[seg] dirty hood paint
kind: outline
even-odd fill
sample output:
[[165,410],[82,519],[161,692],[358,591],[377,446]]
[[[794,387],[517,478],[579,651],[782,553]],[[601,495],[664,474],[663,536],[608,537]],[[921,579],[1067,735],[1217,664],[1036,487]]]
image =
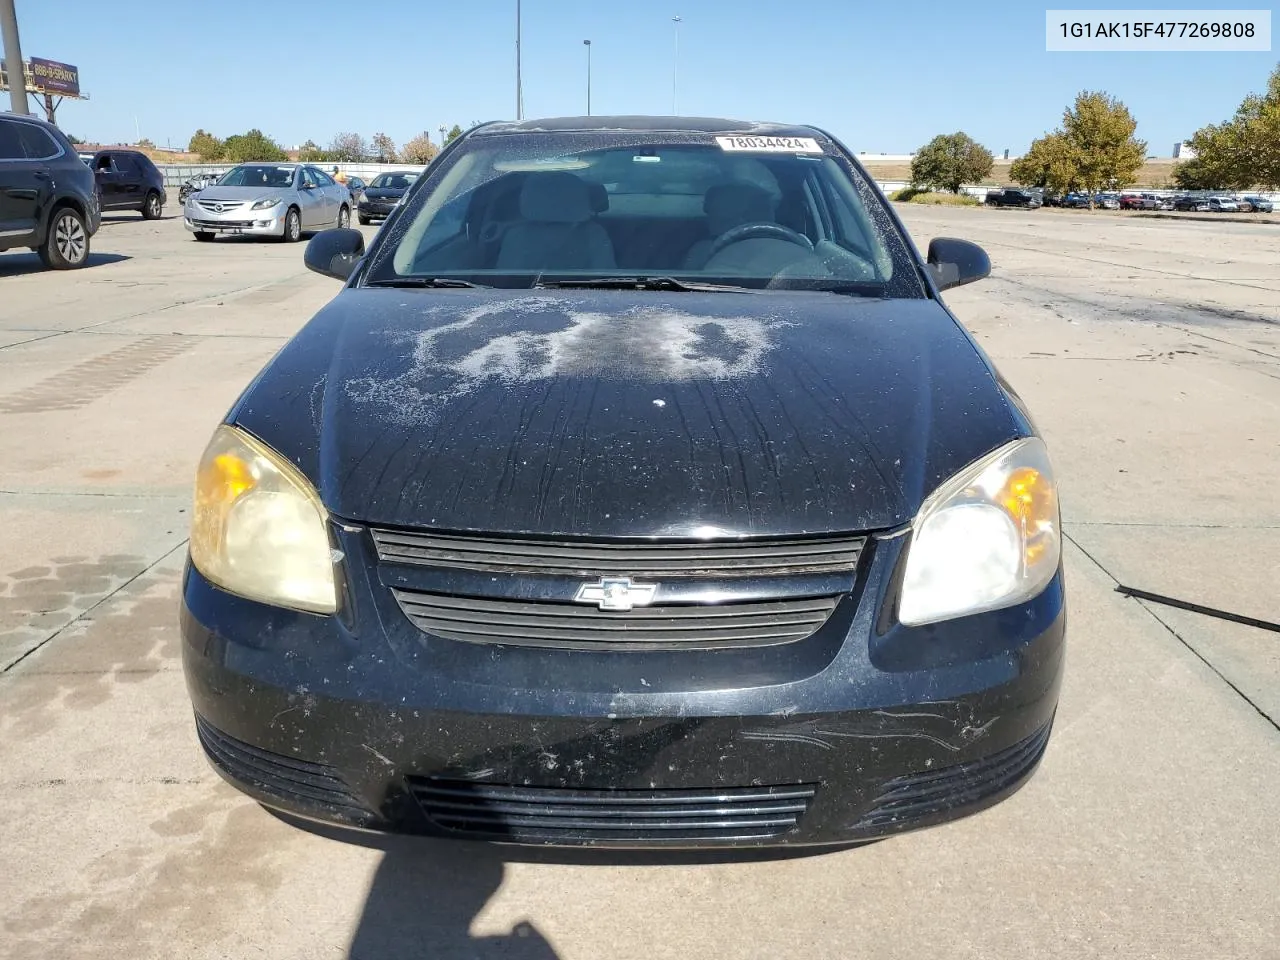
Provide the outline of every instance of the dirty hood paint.
[[978,350],[936,301],[864,299],[808,292],[690,293],[345,289],[284,348],[243,396],[229,418],[299,464],[334,516],[356,522],[465,531],[604,537],[797,534],[885,529],[904,524],[940,481],[989,450],[1030,431]]

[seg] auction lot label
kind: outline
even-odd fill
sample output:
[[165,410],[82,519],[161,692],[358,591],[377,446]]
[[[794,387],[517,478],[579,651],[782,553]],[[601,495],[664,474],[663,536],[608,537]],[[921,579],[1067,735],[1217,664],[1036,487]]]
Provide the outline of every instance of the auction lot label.
[[1046,10],[1046,50],[1087,52],[1271,51],[1271,10]]

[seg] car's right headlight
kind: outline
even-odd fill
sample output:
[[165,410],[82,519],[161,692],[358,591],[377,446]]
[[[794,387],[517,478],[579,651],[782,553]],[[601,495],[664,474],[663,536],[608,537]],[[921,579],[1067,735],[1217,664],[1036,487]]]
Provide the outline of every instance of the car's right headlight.
[[270,209],[278,205],[283,201],[278,197],[271,197],[257,200],[251,207],[252,210]]
[[985,456],[943,483],[923,504],[913,524],[898,612],[901,623],[919,625],[1016,605],[1034,597],[1048,585],[1058,570],[1061,555],[1059,503],[1047,449],[1038,437],[1016,440]]
[[327,530],[327,513],[311,483],[288,460],[257,439],[231,426],[218,427],[202,458],[197,473],[190,545],[192,563],[208,580],[230,592],[265,603],[323,614],[337,610],[336,562]]

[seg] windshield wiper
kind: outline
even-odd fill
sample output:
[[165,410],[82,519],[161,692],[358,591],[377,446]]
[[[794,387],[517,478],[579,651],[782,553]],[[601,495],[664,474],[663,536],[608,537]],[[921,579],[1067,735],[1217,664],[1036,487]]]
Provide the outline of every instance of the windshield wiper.
[[670,292],[756,292],[748,288],[734,285],[680,280],[670,276],[637,276],[633,277],[606,277],[596,278],[535,280],[532,288],[597,289],[625,289]]
[[371,287],[426,288],[486,288],[482,285],[456,278],[440,277],[398,277],[400,278],[371,280],[365,282],[362,286]]
[[880,282],[848,282],[844,283],[826,284],[818,287],[812,288],[818,292],[827,292],[841,295],[883,298],[888,297],[887,284]]

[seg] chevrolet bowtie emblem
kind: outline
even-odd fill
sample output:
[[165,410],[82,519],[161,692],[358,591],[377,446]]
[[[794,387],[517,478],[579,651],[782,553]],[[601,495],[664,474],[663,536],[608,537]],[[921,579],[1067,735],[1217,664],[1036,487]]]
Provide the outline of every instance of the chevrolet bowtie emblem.
[[644,606],[651,603],[659,584],[647,584],[635,583],[628,578],[609,578],[605,577],[594,583],[585,583],[580,586],[574,598],[574,602],[598,604],[599,609],[606,611],[628,611],[637,606]]

